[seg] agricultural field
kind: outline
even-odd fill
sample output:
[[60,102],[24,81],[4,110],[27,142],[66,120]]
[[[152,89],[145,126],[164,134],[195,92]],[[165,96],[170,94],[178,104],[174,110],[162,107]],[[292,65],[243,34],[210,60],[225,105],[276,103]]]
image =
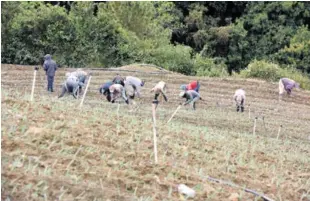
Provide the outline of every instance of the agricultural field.
[[[65,72],[75,69],[58,69],[54,85],[55,93],[46,92],[46,80],[44,71],[40,69],[37,74],[34,102],[30,102],[30,96],[34,67],[1,64],[1,128],[2,136],[1,163],[2,173],[1,186],[2,200],[18,201],[23,200],[88,200],[92,201],[109,200],[137,200],[141,201],[162,200],[261,200],[310,201],[310,92],[305,90],[293,91],[294,97],[284,97],[282,102],[278,101],[278,84],[257,80],[229,78],[192,77],[173,73],[146,66],[128,66],[110,70],[90,69],[92,76],[83,107],[79,109],[80,100],[67,95],[59,100],[60,86],[65,78]],[[142,97],[134,100],[129,106],[123,103],[117,104],[108,103],[105,98],[99,94],[99,86],[114,77],[117,72],[124,76],[130,75],[136,76],[146,81],[142,91]],[[201,95],[204,100],[198,102],[196,111],[192,111],[188,106],[182,107],[168,125],[167,122],[182,100],[178,96],[179,86],[195,79],[201,80]],[[153,95],[150,90],[161,79],[168,84],[168,102],[160,101],[156,115],[158,139],[158,164],[154,164],[152,120],[152,103]],[[234,91],[241,87],[247,92],[245,113],[237,113],[232,98]],[[196,191],[195,198],[188,198],[179,194],[176,187],[180,184],[185,184]],[[269,198],[262,198],[241,189],[249,188]],[[238,186],[211,181],[211,177],[225,181]],[[255,133],[252,131],[256,122]]]

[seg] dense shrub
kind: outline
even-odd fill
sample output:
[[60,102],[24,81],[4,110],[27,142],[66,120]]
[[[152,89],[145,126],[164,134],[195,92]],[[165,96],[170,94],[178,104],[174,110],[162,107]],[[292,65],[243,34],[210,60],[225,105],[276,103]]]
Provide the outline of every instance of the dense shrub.
[[194,69],[196,73],[196,75],[201,76],[215,77],[228,76],[227,69],[227,68],[224,62],[222,61],[216,62],[216,60],[212,58],[202,57],[201,55],[197,54],[195,58],[194,65]]
[[255,60],[251,63],[250,63],[246,69],[240,72],[240,76],[246,78],[258,78],[270,81],[277,81],[281,78],[286,77],[294,80],[300,83],[301,88],[308,89],[310,89],[310,80],[308,76],[295,69],[287,67],[286,68],[282,68],[277,64],[269,62],[263,60],[259,61]]

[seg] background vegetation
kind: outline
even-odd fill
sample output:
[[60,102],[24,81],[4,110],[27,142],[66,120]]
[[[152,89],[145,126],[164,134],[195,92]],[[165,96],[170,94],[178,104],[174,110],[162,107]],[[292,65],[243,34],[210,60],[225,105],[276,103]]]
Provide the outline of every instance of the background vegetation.
[[1,62],[19,64],[42,64],[43,55],[50,53],[61,66],[80,67],[92,66],[99,67],[119,66],[135,62],[151,63],[175,71],[190,75],[219,76],[241,72],[239,76],[266,78],[274,81],[283,75],[296,78],[304,87],[309,88],[310,61],[310,2],[100,2],[68,2],[1,2],[1,29],[2,42],[1,49]]

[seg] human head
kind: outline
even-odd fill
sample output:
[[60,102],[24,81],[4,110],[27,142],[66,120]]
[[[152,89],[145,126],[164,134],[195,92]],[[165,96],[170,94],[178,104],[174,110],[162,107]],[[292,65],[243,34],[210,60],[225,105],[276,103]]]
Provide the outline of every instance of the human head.
[[44,57],[44,60],[50,60],[51,59],[51,55],[50,54],[46,54]]

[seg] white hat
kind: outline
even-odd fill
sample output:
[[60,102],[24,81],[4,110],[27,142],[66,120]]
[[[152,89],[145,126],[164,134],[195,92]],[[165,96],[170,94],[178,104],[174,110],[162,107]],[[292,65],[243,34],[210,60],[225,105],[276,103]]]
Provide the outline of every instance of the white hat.
[[179,95],[181,97],[183,97],[184,96],[186,92],[185,91],[181,91]]

